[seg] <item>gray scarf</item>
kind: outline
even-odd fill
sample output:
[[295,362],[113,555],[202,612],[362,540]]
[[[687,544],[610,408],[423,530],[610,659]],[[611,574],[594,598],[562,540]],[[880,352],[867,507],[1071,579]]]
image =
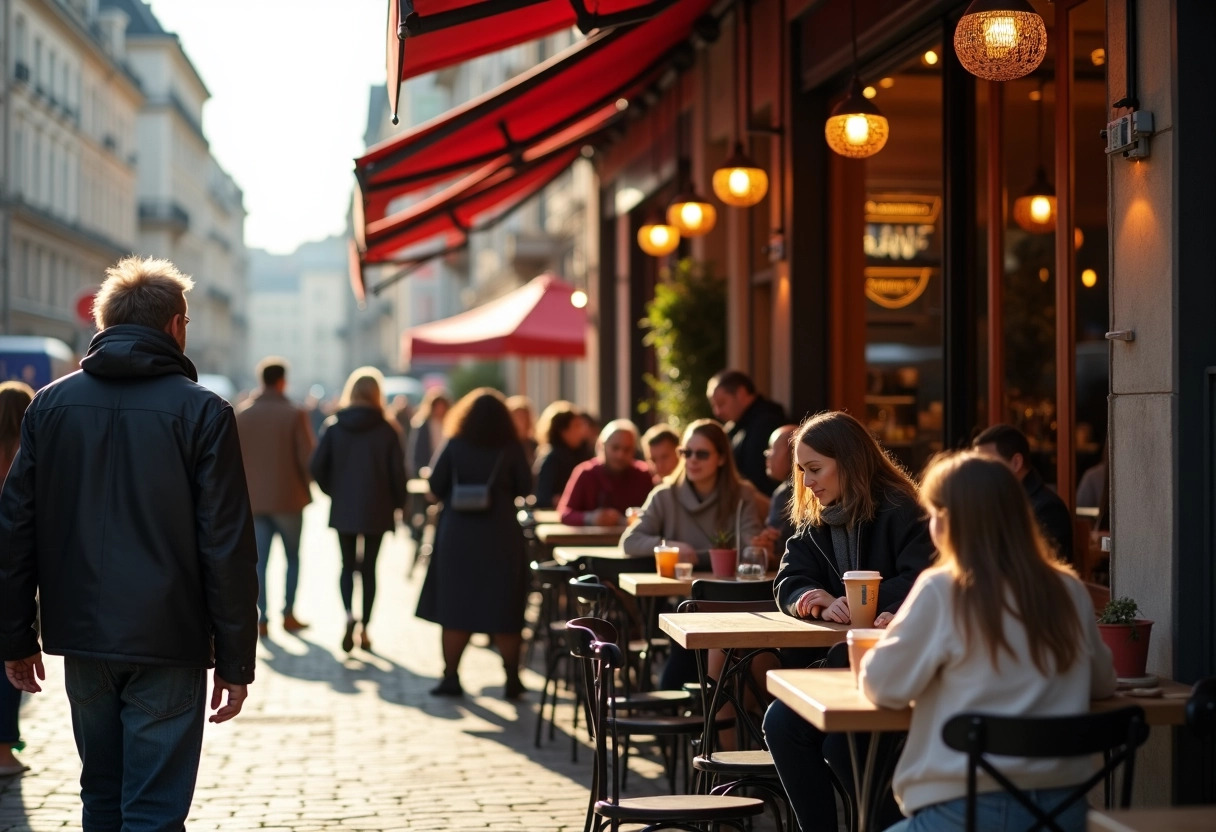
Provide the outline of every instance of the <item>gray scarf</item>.
[[833,553],[841,575],[848,571],[857,569],[859,560],[859,538],[856,526],[849,524],[842,504],[838,502],[821,508],[820,517],[830,528]]

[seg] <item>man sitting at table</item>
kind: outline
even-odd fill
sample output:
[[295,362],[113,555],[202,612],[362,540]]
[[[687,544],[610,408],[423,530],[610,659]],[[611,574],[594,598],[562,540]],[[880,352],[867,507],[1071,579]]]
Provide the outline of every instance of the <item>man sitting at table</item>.
[[780,483],[772,496],[764,529],[752,540],[752,544],[766,548],[770,555],[770,565],[775,567],[785,552],[787,542],[795,534],[795,526],[791,516],[793,453],[790,442],[799,425],[788,424],[776,429],[770,436],[768,449],[765,453],[767,476]]
[[667,423],[659,423],[648,429],[642,438],[642,444],[646,459],[657,484],[673,474],[678,466],[680,439],[679,434]]
[[596,458],[580,464],[573,471],[558,505],[561,521],[568,525],[587,525],[608,526],[624,524],[626,509],[644,504],[653,484],[648,465],[636,459],[639,435],[637,427],[628,419],[617,419],[605,425],[598,438]]

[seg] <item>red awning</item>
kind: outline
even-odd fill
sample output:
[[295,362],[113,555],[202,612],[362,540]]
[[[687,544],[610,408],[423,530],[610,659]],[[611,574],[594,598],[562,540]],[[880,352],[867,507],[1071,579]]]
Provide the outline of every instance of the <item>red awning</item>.
[[648,19],[670,4],[672,0],[501,0],[389,0],[387,38],[387,86],[395,124],[401,81],[576,26],[584,33]]
[[681,0],[647,23],[593,35],[489,93],[371,149],[355,163],[369,222],[383,217],[390,202],[397,197],[459,176],[493,162],[503,164],[572,128],[616,102],[639,94],[668,64],[677,48],[686,43],[696,21],[708,8],[711,0]]
[[472,356],[500,357],[504,355],[569,358],[583,357],[586,345],[586,310],[570,303],[574,287],[552,275],[541,275],[516,290],[474,309],[452,317],[410,328],[402,336],[403,360],[407,366],[414,359],[426,357],[454,358]]

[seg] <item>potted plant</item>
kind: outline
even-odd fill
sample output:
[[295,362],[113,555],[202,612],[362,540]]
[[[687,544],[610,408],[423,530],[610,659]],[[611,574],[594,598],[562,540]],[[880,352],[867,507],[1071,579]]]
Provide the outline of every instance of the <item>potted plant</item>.
[[1153,621],[1136,617],[1139,613],[1138,604],[1131,597],[1111,598],[1099,615],[1098,625],[1102,639],[1111,650],[1117,677],[1124,679],[1140,679],[1146,675],[1147,654]]
[[711,547],[709,551],[713,576],[720,578],[729,578],[735,576],[737,564],[737,550],[733,546],[735,535],[734,530],[724,529],[715,532],[711,537]]

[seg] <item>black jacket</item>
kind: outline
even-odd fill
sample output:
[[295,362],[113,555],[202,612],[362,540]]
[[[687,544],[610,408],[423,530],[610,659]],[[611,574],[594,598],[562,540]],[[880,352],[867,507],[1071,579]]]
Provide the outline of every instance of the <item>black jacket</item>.
[[[859,526],[859,569],[880,571],[881,577],[878,605],[880,610],[894,613],[903,602],[920,572],[929,566],[935,550],[928,531],[928,520],[920,506],[908,497],[885,497],[879,504],[874,519]],[[825,524],[812,527],[790,539],[775,582],[775,597],[782,610],[794,617],[797,600],[807,591],[818,588],[825,589],[836,597],[845,596],[845,590],[833,551],[830,528]]]
[[325,421],[318,446],[310,463],[312,477],[320,488],[332,498],[329,526],[343,533],[376,534],[395,530],[395,510],[403,507],[406,499],[406,476],[398,432],[377,409],[364,406],[351,406],[340,411]]
[[1073,539],[1073,518],[1067,507],[1059,496],[1046,486],[1041,476],[1032,467],[1022,482],[1036,518],[1049,543],[1055,546],[1060,557],[1067,562],[1074,562]]
[[762,494],[770,497],[779,483],[767,476],[764,456],[771,433],[786,423],[785,413],[781,405],[759,395],[735,423],[730,424],[728,431],[733,448],[736,465],[741,476],[753,483]]
[[0,498],[0,654],[8,661],[36,653],[35,590],[40,594],[43,647],[48,653],[171,666],[214,667],[226,681],[239,684],[253,681],[257,633],[257,559],[250,508],[234,414],[228,403],[196,383],[196,369],[168,334],[146,327],[120,324],[95,335],[80,370],[40,390],[25,414],[20,449]]
[[575,467],[593,457],[594,453],[582,446],[574,448],[559,442],[559,444],[548,448],[543,455],[537,457],[535,464],[536,486],[534,491],[536,508],[552,508],[556,506],[562,495]]

